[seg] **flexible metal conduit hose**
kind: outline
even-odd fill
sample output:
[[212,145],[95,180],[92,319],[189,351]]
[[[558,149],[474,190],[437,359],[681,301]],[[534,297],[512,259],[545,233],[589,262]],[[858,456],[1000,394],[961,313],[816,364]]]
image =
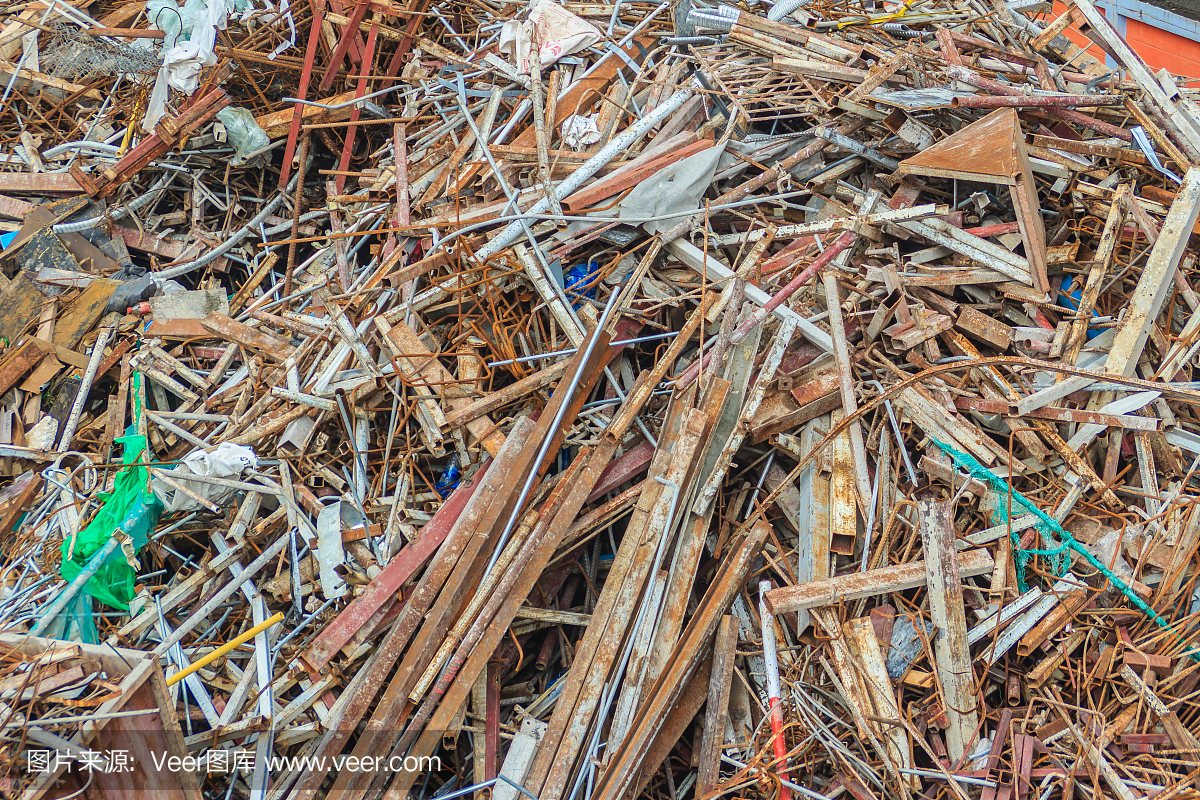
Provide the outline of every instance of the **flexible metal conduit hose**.
[[120,150],[120,146],[97,141],[82,140],[64,143],[51,148],[42,153],[43,159],[50,159],[72,150],[90,149],[105,155],[116,155]]
[[261,209],[258,214],[239,230],[230,235],[227,240],[204,255],[192,261],[153,274],[156,280],[165,280],[178,277],[206,265],[232,249],[249,235],[257,230],[262,222],[279,207],[294,189],[299,173],[293,175],[287,187]]
[[61,234],[79,232],[90,229],[105,221],[118,220],[143,207],[154,201],[160,192],[165,189],[174,176],[174,173],[168,172],[153,186],[146,192],[126,205],[106,213],[75,222],[65,222],[54,225],[52,229],[56,234]]
[[719,6],[714,9],[694,9],[689,12],[688,21],[698,28],[706,28],[725,32],[729,31],[740,15],[740,10],[726,6]]
[[767,13],[768,20],[775,21],[782,21],[790,14],[808,4],[811,0],[781,0],[781,2],[776,3]]

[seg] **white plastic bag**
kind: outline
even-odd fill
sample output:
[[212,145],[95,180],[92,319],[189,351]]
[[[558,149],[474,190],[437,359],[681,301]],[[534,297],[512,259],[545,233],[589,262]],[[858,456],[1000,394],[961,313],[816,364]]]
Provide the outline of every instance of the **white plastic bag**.
[[591,115],[572,115],[566,118],[561,127],[562,140],[572,149],[580,150],[589,145],[598,143],[602,137],[596,123],[598,114]]
[[231,162],[235,167],[245,162],[246,156],[267,146],[271,142],[264,130],[258,125],[252,112],[245,108],[229,106],[216,114],[216,120],[225,126],[230,144],[235,147],[236,153]]
[[[210,452],[197,450],[185,456],[181,464],[168,473],[172,481],[210,502],[219,504],[234,493],[234,489],[213,484],[187,480],[188,476],[197,475],[207,477],[234,478],[246,469],[256,467],[257,458],[252,448],[223,442]],[[167,513],[183,510],[194,510],[202,508],[201,504],[185,493],[176,489],[160,479],[152,477],[151,488],[163,504]]]
[[215,49],[216,31],[226,27],[228,9],[224,0],[188,0],[181,9],[173,0],[152,0],[148,10],[151,24],[166,31],[164,62],[157,75],[141,126],[144,132],[150,133],[165,114],[169,86],[191,95],[197,90],[202,67],[216,65]]
[[498,48],[512,57],[518,71],[525,74],[530,73],[533,66],[532,46],[535,38],[539,44],[538,62],[543,68],[556,62],[561,58],[590,46],[601,40],[602,35],[599,29],[550,0],[536,0],[531,6],[525,21],[509,20],[502,26]]
[[643,223],[635,221],[631,224],[641,224],[646,231],[654,233],[668,230],[687,217],[684,213],[698,209],[701,198],[710,185],[724,146],[714,146],[665,167],[638,184],[618,205],[618,216],[635,220],[657,217],[661,218]]

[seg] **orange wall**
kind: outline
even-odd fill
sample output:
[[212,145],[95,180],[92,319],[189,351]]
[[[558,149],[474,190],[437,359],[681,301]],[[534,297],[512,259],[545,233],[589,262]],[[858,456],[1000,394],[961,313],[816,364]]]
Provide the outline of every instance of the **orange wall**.
[[[1164,68],[1176,75],[1200,79],[1200,43],[1167,31],[1160,30],[1133,18],[1126,18],[1125,38],[1127,42],[1153,70]],[[1104,52],[1079,32],[1076,26],[1071,26],[1064,33],[1072,42],[1087,49],[1091,55],[1103,60]],[[1053,15],[1043,18],[1043,25],[1066,10],[1064,5],[1054,2]]]
[[1125,37],[1127,42],[1152,69],[1164,68],[1176,76],[1200,77],[1200,44],[1167,31],[1160,30],[1135,19],[1127,18]]

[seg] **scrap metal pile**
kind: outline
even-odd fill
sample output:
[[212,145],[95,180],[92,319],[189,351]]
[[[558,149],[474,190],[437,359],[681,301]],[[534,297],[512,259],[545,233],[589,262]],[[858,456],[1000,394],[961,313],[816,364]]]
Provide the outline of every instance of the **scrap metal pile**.
[[1196,291],[1200,196],[1200,111],[1182,82],[1148,69],[1089,0],[1056,10],[1037,2],[804,3],[606,2],[187,0],[39,0],[7,6],[0,30],[0,346],[0,789],[10,797],[316,797],[671,798],[1172,798],[1198,795],[1200,439],[1200,298]]

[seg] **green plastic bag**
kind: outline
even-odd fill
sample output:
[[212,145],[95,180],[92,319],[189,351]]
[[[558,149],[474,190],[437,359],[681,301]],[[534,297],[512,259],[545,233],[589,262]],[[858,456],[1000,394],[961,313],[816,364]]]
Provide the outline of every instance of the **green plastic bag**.
[[[104,503],[95,517],[75,539],[73,549],[71,539],[63,542],[60,574],[68,583],[79,574],[92,556],[103,547],[114,534],[130,539],[134,555],[144,547],[163,510],[163,506],[148,486],[148,470],[143,466],[128,466],[141,461],[148,448],[146,438],[135,434],[136,426],[131,426],[123,437],[116,439],[123,447],[123,463],[127,465],[117,476],[111,493],[101,495]],[[115,609],[127,612],[129,602],[134,598],[135,572],[124,555],[129,548],[127,544],[114,550],[94,576],[83,587],[82,592]]]

